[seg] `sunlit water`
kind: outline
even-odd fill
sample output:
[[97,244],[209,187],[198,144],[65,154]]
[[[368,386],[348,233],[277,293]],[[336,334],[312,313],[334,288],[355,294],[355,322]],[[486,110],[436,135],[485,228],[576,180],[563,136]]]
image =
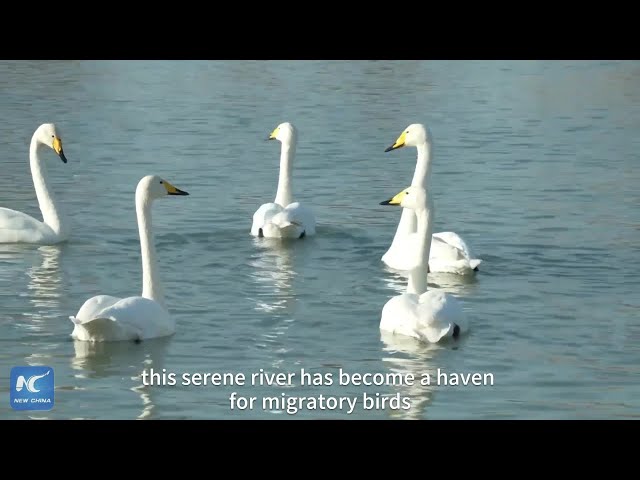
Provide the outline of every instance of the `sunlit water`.
[[[69,163],[63,165],[52,152],[46,155],[52,185],[74,228],[70,242],[57,247],[0,246],[0,418],[112,419],[327,418],[627,418],[640,416],[640,295],[640,204],[638,163],[640,118],[640,62],[265,62],[139,62],[0,62],[0,106],[5,120],[0,129],[0,205],[40,217],[28,165],[28,142],[38,124],[54,120],[60,129]],[[409,184],[415,164],[415,148],[383,153],[406,125],[416,122],[428,123],[435,138],[432,190],[436,204],[436,231],[455,230],[464,236],[483,263],[474,279],[431,275],[429,284],[460,296],[471,319],[471,334],[456,345],[422,346],[410,340],[380,335],[378,324],[384,302],[404,289],[404,280],[387,271],[380,262],[397,226],[400,210],[378,204]],[[148,173],[158,173],[192,195],[162,199],[153,206],[155,237],[169,305],[178,325],[174,337],[158,341],[93,346],[72,341],[70,316],[93,294],[133,295],[141,293],[139,248],[133,198],[136,182]],[[313,206],[319,221],[318,236],[282,245],[249,237],[254,209],[275,197],[279,144],[264,139],[281,121],[293,121],[301,132],[293,176],[295,197]],[[55,369],[55,408],[50,411],[15,412],[9,405],[9,371],[14,365],[49,365]],[[182,373],[245,373],[296,373],[292,386],[181,386]],[[262,408],[261,398],[284,395],[302,397],[357,397],[358,403],[350,415],[346,409],[285,411],[281,408]],[[339,386],[339,369],[351,373],[413,373],[414,386]],[[493,386],[437,386],[437,371],[492,374]],[[362,409],[363,393],[372,398],[409,398],[412,408]],[[141,375],[151,370],[176,374],[177,385],[144,386]],[[333,375],[333,385],[300,386],[299,370]],[[253,410],[230,410],[231,393],[256,399]],[[432,375],[432,385],[420,385],[422,374]]]

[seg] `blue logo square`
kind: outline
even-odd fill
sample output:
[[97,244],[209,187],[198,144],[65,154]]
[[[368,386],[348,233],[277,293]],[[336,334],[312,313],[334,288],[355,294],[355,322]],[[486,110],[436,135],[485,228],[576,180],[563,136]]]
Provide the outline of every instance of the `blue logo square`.
[[13,409],[18,410],[51,410],[54,405],[54,373],[53,368],[46,366],[16,366],[11,369],[10,380],[10,404]]

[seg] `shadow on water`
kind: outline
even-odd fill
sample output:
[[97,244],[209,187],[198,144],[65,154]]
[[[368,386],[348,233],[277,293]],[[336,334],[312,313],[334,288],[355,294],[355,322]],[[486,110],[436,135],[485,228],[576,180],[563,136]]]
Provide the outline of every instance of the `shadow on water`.
[[74,355],[71,359],[71,367],[75,372],[74,377],[80,380],[91,379],[91,380],[110,377],[129,377],[134,384],[130,389],[140,398],[141,410],[138,419],[147,419],[152,418],[156,407],[152,395],[153,387],[143,383],[143,373],[152,369],[161,372],[164,367],[167,350],[172,337],[166,337],[157,339],[146,340],[138,344],[131,342],[89,342],[73,341]]

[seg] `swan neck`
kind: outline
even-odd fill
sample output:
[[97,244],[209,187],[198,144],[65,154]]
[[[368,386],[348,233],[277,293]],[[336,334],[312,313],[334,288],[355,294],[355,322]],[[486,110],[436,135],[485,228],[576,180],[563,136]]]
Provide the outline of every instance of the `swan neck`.
[[414,211],[410,209],[403,208],[402,211],[400,220],[397,227],[396,232],[393,239],[392,244],[399,242],[399,246],[403,240],[411,233],[415,232],[416,228],[416,216]]
[[[431,164],[431,144],[427,141],[417,145],[417,161],[412,181],[412,185],[418,186],[426,188],[430,172]],[[401,242],[407,235],[416,231],[416,215],[414,211],[410,209],[403,209],[400,220],[397,227],[392,244],[397,242]]]
[[67,233],[66,224],[64,215],[59,205],[56,205],[55,196],[48,183],[48,173],[45,165],[40,157],[41,148],[45,146],[37,140],[35,133],[30,144],[30,167],[36,195],[43,219],[43,222],[53,230],[56,235],[63,235]]
[[426,187],[430,175],[431,167],[432,145],[426,141],[417,145],[417,159],[414,174],[412,181],[412,185],[417,186]]
[[136,195],[136,209],[140,240],[142,264],[142,284],[143,282],[142,297],[151,299],[165,306],[163,288],[160,280],[153,234],[152,229],[151,200],[147,195]]
[[282,142],[281,150],[278,186],[275,201],[275,203],[285,207],[293,202],[292,193],[292,180],[291,176],[292,168],[292,161],[295,155],[296,145],[295,140],[288,143]]
[[415,211],[417,222],[417,234],[419,240],[415,254],[417,255],[417,265],[413,270],[409,272],[409,279],[407,289],[407,293],[411,293],[419,295],[427,291],[427,279],[430,250],[432,239],[433,209],[428,206]]

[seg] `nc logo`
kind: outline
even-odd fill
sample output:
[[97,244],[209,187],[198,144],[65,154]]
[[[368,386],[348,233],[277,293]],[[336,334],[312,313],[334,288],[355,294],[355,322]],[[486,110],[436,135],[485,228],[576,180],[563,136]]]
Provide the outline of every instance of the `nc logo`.
[[52,410],[54,403],[54,373],[53,368],[46,366],[20,366],[11,368],[11,376],[10,403],[12,408],[16,410]]
[[48,370],[45,374],[39,375],[33,375],[26,380],[23,375],[19,375],[17,379],[16,386],[16,391],[20,392],[25,386],[29,392],[34,393],[38,393],[40,390],[35,387],[35,382],[40,379],[50,374],[52,370]]

